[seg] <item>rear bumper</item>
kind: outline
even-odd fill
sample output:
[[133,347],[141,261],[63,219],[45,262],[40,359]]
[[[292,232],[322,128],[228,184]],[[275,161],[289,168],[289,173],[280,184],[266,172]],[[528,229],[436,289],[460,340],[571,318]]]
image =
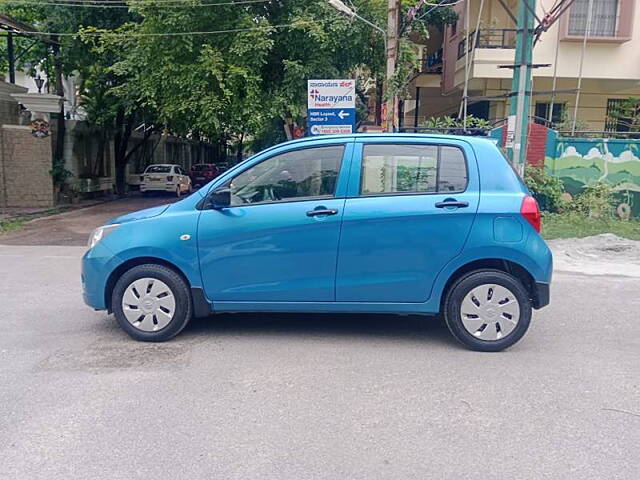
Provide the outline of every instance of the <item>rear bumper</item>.
[[155,184],[140,184],[140,191],[144,192],[147,191],[164,191],[175,192],[176,188],[177,188],[177,184],[172,184],[159,183]]
[[533,301],[533,308],[538,309],[542,308],[549,304],[550,300],[550,284],[542,282],[535,282],[535,289]]

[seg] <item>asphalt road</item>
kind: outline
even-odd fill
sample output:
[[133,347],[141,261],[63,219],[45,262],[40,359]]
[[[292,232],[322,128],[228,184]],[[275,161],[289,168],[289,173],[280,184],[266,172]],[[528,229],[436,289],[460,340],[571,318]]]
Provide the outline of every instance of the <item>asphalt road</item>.
[[5,312],[0,323],[0,479],[332,479],[637,479],[640,468],[640,303],[638,278],[556,273],[550,306],[536,313],[526,338],[508,351],[496,354],[470,352],[458,346],[440,321],[415,317],[320,315],[226,315],[192,322],[180,336],[164,345],[132,342],[104,312],[94,312],[82,304],[79,280],[79,261],[83,246],[0,246],[0,304]]

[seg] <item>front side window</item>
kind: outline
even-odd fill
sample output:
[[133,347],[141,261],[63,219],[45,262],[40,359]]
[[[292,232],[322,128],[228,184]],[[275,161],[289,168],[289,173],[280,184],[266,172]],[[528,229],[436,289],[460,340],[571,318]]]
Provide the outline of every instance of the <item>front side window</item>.
[[235,205],[298,200],[308,198],[330,197],[334,195],[343,154],[344,146],[330,146],[326,147],[310,148],[288,152],[269,158],[241,173],[231,181],[231,205]]
[[419,193],[460,192],[466,190],[467,180],[467,172],[465,159],[461,150],[457,147],[428,145],[421,145],[371,144],[364,147],[363,155],[361,181],[361,195],[369,195],[403,193]]

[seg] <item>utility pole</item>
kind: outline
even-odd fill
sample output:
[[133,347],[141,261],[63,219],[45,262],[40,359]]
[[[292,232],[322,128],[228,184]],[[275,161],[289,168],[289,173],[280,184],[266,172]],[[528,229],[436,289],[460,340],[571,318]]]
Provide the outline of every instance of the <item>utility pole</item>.
[[518,7],[516,48],[515,55],[515,65],[512,83],[510,107],[510,125],[515,122],[513,138],[508,140],[507,150],[511,163],[519,173],[523,174],[526,157],[531,89],[532,55],[534,34],[533,36],[534,22],[535,0],[519,0]]
[[[398,54],[398,37],[400,4],[400,0],[388,0],[388,18],[387,29],[386,52],[386,88],[388,92],[391,87],[392,81],[395,74],[396,65]],[[394,93],[393,97],[387,99],[386,106],[386,131],[393,132],[397,124],[398,96]]]
[[7,52],[8,56],[9,76],[9,82],[13,84],[17,83],[16,82],[15,73],[15,58],[14,47],[13,34],[10,30],[7,34]]

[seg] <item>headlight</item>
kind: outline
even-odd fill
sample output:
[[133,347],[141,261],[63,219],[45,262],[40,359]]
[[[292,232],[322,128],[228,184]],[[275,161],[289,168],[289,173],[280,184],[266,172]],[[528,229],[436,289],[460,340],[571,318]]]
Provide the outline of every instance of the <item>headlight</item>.
[[109,225],[105,225],[97,228],[91,233],[88,243],[89,249],[93,248],[99,241],[107,236],[111,233],[117,228],[119,227],[119,224],[113,224]]

